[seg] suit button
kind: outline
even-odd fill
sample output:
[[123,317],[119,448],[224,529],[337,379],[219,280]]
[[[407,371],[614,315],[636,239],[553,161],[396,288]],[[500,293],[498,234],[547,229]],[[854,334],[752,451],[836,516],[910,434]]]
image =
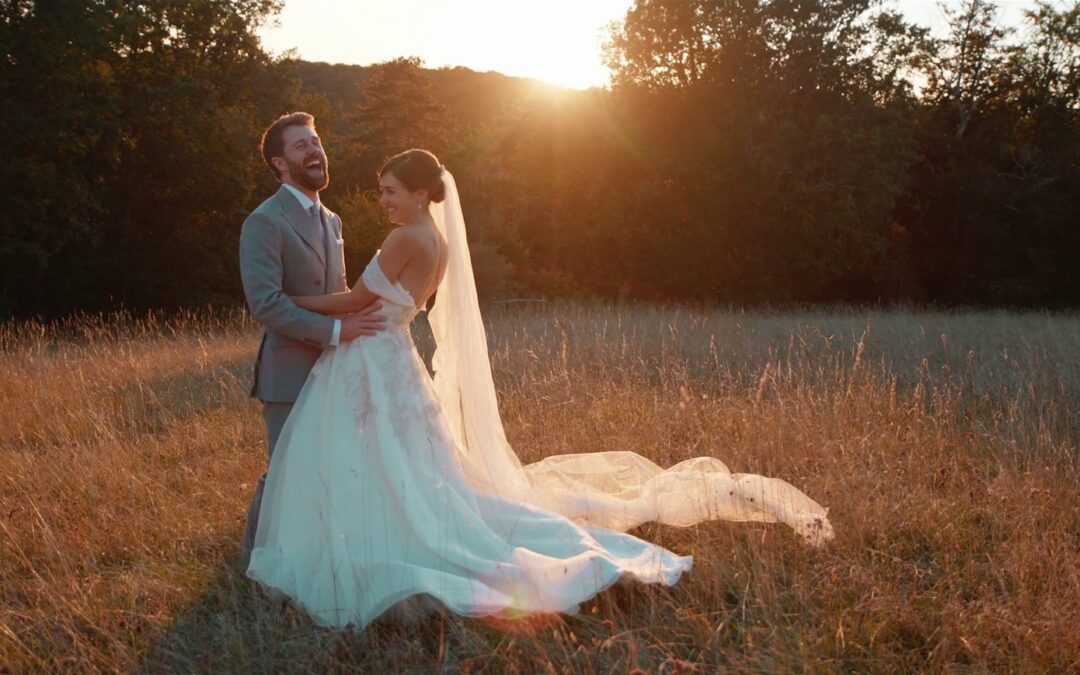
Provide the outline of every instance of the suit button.
[[318,279],[317,279],[313,282],[317,285],[321,286],[323,283],[323,281]]

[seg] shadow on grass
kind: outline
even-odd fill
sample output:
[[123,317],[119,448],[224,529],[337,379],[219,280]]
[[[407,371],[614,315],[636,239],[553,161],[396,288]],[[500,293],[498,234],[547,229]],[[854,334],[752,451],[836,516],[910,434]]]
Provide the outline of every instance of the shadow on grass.
[[270,599],[255,583],[245,578],[231,561],[236,549],[231,543],[216,546],[216,574],[200,595],[151,645],[135,672],[325,673],[412,672],[532,673],[657,667],[672,655],[654,642],[667,643],[679,629],[678,611],[688,600],[685,589],[648,586],[623,580],[582,605],[577,615],[544,614],[514,619],[469,619],[457,616],[433,602],[418,612],[393,608],[360,632],[319,627],[290,602]]
[[[223,564],[198,600],[173,622],[172,626],[152,644],[143,663],[136,668],[137,672],[323,673],[334,672],[458,672],[466,662],[473,672],[492,672],[490,663],[501,642],[539,624],[526,622],[486,623],[459,618],[442,609],[414,619],[398,618],[392,610],[360,632],[319,627],[291,603],[269,599],[255,583],[243,577],[233,565]],[[546,617],[545,621],[561,623],[560,617]]]

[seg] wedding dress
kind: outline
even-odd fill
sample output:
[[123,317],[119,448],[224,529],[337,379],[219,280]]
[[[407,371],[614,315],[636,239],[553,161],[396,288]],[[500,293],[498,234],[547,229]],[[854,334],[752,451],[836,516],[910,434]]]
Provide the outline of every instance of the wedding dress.
[[577,605],[622,578],[673,585],[693,560],[623,532],[646,520],[685,526],[708,519],[783,521],[814,545],[833,536],[824,508],[783,480],[730,472],[719,460],[706,457],[689,460],[665,470],[631,451],[554,456],[524,468],[506,441],[499,416],[456,187],[450,173],[444,172],[447,198],[432,211],[448,243],[449,261],[430,318],[437,343],[433,382],[415,348],[408,327],[419,310],[405,288],[386,279],[375,256],[361,277],[367,288],[381,297],[388,330],[327,350],[315,364],[273,451],[247,576],[300,604],[319,625],[362,628],[389,608],[412,596],[430,595],[454,612],[466,616],[515,616],[543,612],[575,612]]

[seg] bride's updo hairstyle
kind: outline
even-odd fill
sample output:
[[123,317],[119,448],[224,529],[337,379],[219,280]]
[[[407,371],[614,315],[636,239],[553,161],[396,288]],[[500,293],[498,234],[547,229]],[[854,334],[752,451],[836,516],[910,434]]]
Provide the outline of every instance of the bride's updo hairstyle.
[[420,149],[411,149],[389,158],[380,169],[377,174],[380,179],[385,175],[389,174],[395,178],[407,189],[412,193],[425,188],[428,192],[429,202],[438,203],[445,199],[445,190],[442,178],[443,166],[431,151]]

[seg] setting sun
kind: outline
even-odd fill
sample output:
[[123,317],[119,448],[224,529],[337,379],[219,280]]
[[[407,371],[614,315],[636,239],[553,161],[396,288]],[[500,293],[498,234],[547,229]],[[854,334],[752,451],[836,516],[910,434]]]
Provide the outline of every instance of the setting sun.
[[474,0],[462,2],[426,2],[422,0],[405,0],[395,3],[354,3],[337,0],[289,0],[274,25],[265,27],[260,33],[266,48],[277,54],[295,48],[299,57],[307,60],[366,65],[403,56],[419,56],[427,67],[462,66],[478,71],[495,71],[514,76],[535,78],[566,87],[581,89],[606,85],[609,73],[602,61],[602,44],[607,38],[607,25],[623,17],[632,0],[551,0],[545,3],[511,3],[500,0]]

